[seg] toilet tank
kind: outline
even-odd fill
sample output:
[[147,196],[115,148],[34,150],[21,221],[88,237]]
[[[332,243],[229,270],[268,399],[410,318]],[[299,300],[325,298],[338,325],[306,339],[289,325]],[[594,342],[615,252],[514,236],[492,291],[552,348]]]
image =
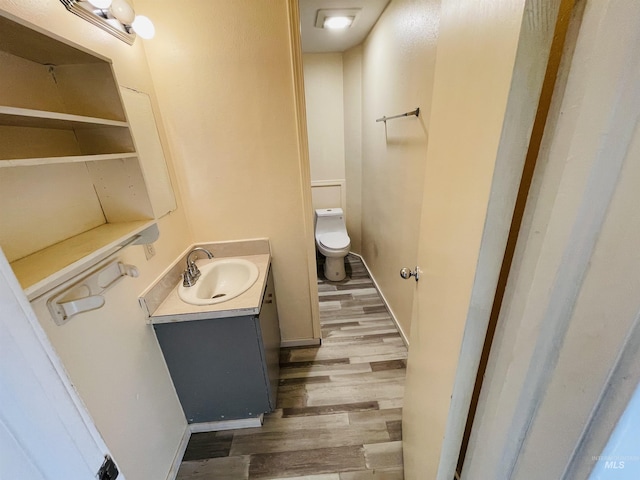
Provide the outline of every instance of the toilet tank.
[[315,209],[315,230],[316,236],[320,234],[331,232],[344,231],[346,234],[346,228],[344,220],[344,214],[342,208],[330,208],[326,209]]

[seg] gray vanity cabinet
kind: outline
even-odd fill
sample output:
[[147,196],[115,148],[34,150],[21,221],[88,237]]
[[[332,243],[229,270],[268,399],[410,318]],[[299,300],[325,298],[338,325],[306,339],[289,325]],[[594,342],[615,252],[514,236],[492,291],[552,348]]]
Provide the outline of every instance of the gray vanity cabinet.
[[188,423],[198,423],[257,417],[261,414],[275,410],[278,382],[280,335],[272,276],[270,271],[259,315],[243,316],[203,320],[156,324],[154,328]]

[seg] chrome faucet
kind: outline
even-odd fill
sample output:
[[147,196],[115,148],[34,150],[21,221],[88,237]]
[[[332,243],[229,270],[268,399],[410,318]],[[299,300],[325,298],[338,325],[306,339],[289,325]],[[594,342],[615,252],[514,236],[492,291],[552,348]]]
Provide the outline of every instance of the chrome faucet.
[[183,287],[189,287],[194,286],[201,274],[195,262],[195,259],[192,260],[191,257],[193,254],[197,254],[197,252],[204,252],[210,260],[215,256],[207,249],[201,247],[197,247],[190,251],[186,258],[187,267],[183,274]]

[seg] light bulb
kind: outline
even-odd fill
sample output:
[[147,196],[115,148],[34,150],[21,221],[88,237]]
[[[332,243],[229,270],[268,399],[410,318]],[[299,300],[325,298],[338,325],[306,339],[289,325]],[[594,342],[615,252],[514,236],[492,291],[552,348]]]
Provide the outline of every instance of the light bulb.
[[131,25],[136,34],[145,39],[151,39],[155,34],[155,28],[152,22],[148,17],[141,15],[136,15],[134,20]]
[[325,18],[323,25],[324,28],[331,29],[343,29],[349,27],[353,21],[353,17],[345,16],[331,16]]
[[131,25],[135,18],[135,12],[131,5],[125,0],[112,0],[110,11],[113,16],[124,25]]
[[91,4],[95,7],[101,9],[107,9],[111,6],[112,0],[88,0],[90,4]]

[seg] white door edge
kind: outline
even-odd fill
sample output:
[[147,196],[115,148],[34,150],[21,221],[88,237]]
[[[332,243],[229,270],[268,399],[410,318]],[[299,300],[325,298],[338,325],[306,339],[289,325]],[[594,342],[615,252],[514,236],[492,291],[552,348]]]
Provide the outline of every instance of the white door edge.
[[[75,479],[94,478],[109,451],[82,401],[73,386],[60,360],[48,339],[20,286],[4,254],[0,248],[0,340],[0,418],[8,434],[2,438],[3,442],[10,441],[14,449],[22,452],[23,456],[14,456],[0,465],[0,478],[20,478],[7,476],[13,471],[20,472],[27,461],[43,479],[52,480],[58,478]],[[125,478],[121,473],[119,479]]]

